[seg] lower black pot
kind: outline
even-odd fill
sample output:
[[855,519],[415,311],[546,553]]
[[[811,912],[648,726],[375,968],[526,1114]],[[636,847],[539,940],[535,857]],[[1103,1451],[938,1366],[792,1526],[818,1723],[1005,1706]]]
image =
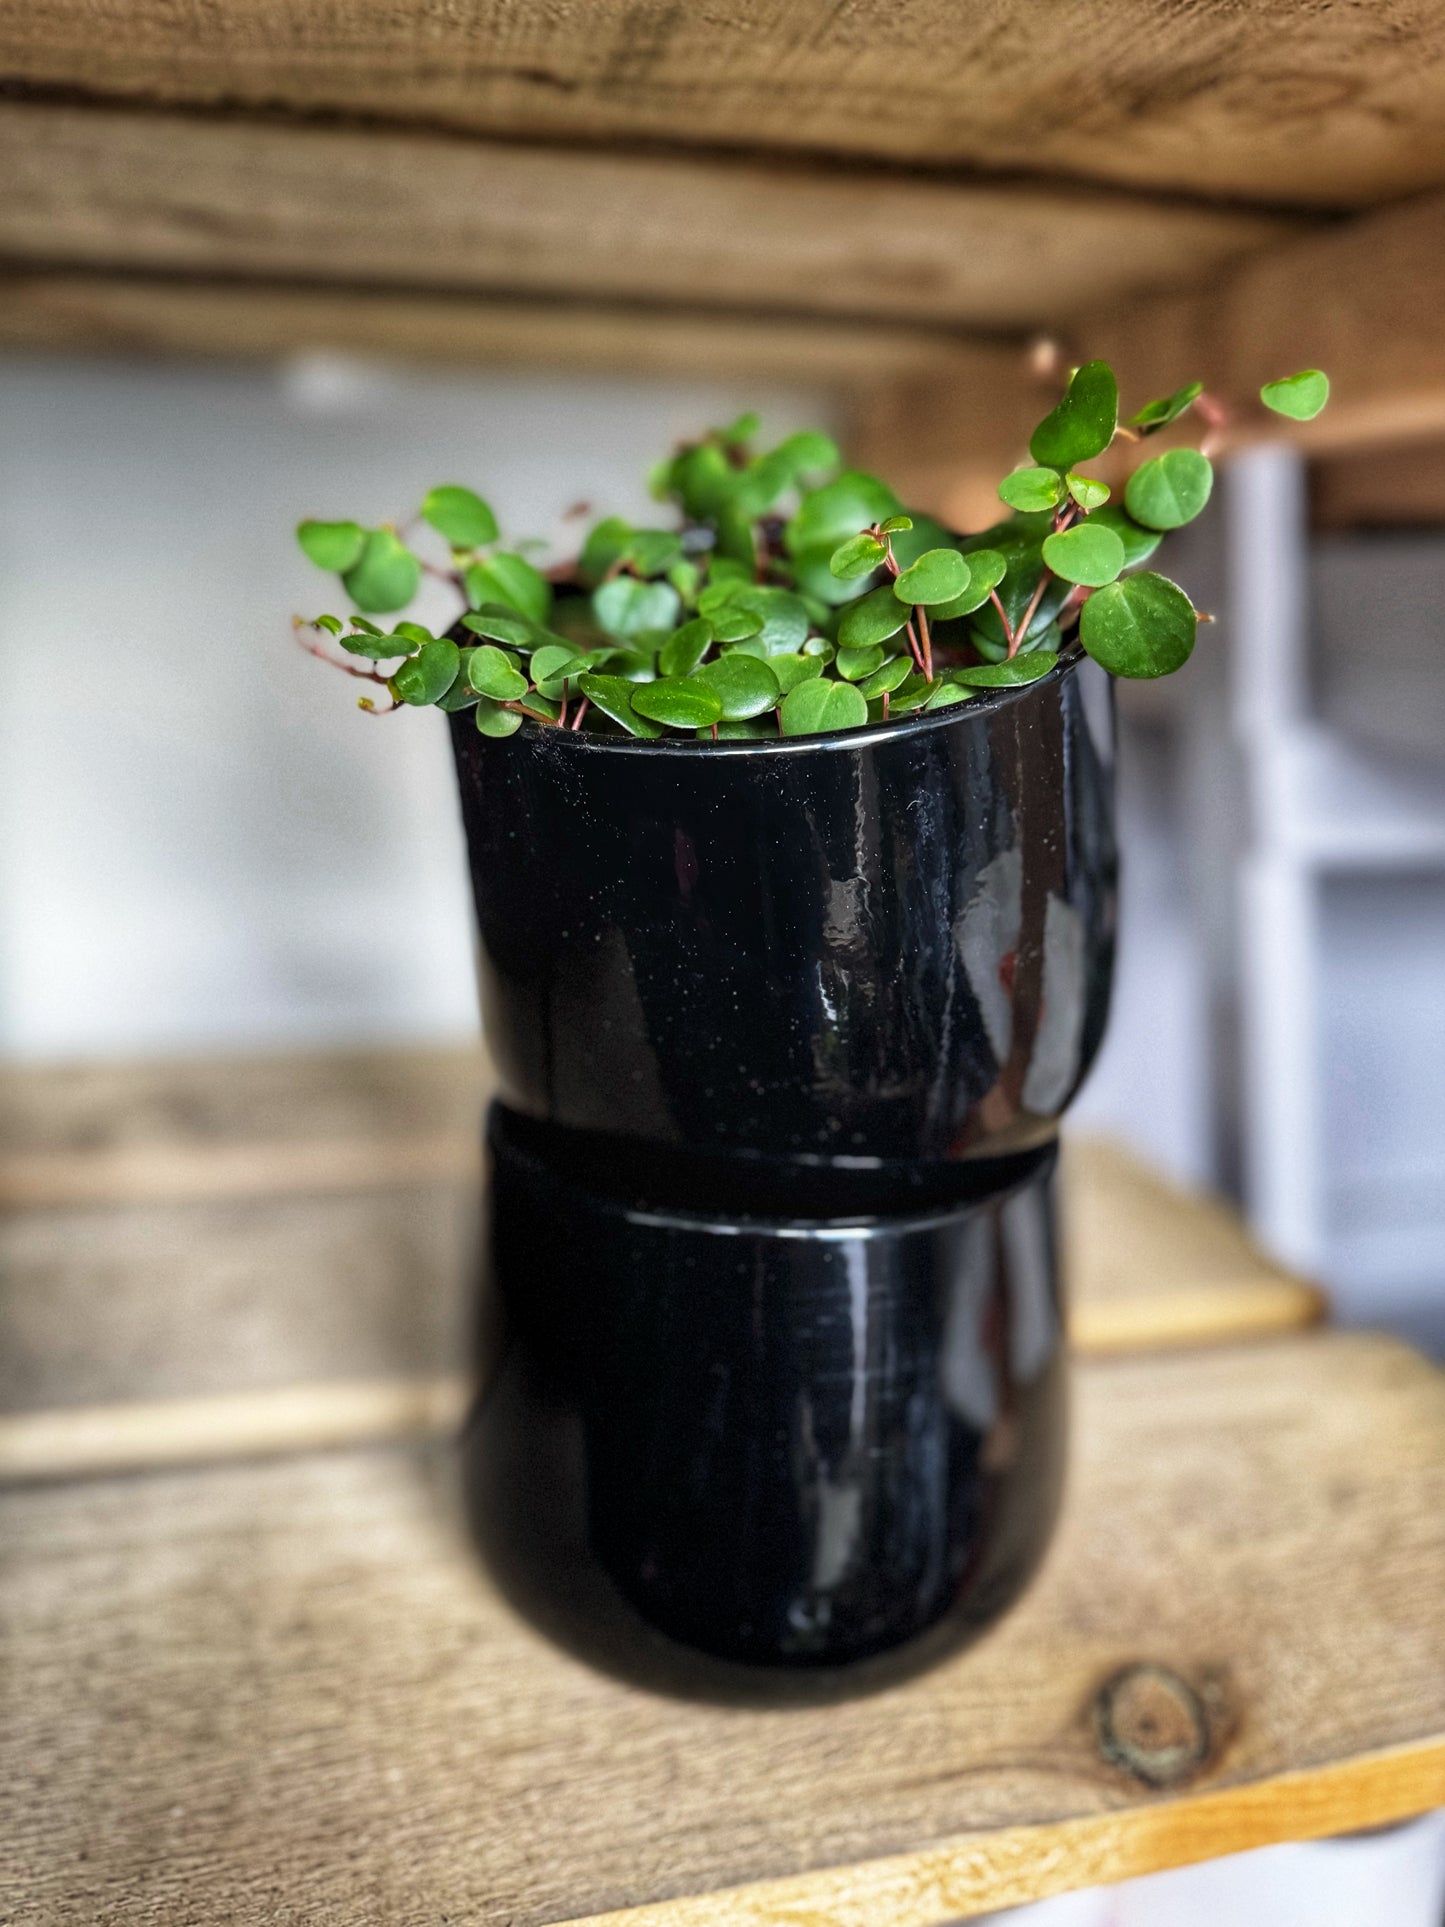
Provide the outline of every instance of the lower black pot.
[[514,1606],[560,1643],[611,1672],[667,1691],[744,1701],[829,1697],[871,1689],[927,1666],[996,1616],[1020,1591],[1045,1548],[1056,1512],[1064,1455],[1064,1372],[1053,1219],[1053,1147],[990,1165],[993,1188],[902,1215],[819,1219],[710,1214],[579,1184],[561,1152],[497,1108],[489,1125],[492,1177],[482,1394],[468,1430],[464,1460],[471,1521],[491,1567]]

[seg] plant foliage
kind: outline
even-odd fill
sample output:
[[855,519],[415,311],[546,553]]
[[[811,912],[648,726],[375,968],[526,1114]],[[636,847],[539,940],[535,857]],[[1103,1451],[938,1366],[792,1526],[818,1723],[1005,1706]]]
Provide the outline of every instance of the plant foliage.
[[[1104,361],[1079,366],[1029,440],[1030,462],[1001,479],[997,493],[1012,514],[977,535],[957,536],[907,507],[883,480],[845,466],[828,436],[804,431],[761,450],[753,414],[680,446],[652,472],[657,527],[605,516],[590,528],[575,559],[545,568],[504,537],[491,504],[456,482],[433,487],[406,529],[347,520],[301,522],[296,537],[309,560],[340,579],[354,612],[296,624],[307,649],[388,696],[362,695],[361,707],[472,710],[480,733],[500,740],[525,727],[623,735],[641,742],[803,737],[884,724],[1021,687],[1050,673],[1063,653],[1083,649],[1113,675],[1143,679],[1171,673],[1189,658],[1200,619],[1184,589],[1145,567],[1164,535],[1196,518],[1210,499],[1214,471],[1205,449],[1180,444],[1146,456],[1142,444],[1197,412],[1211,437],[1224,413],[1196,381],[1142,405],[1121,426],[1117,380]],[[1275,414],[1308,421],[1326,404],[1330,384],[1317,369],[1266,384],[1259,398]],[[450,583],[461,609],[444,634],[403,616],[427,575]],[[1115,488],[1080,465],[1111,459]],[[440,560],[418,550],[439,543]]]

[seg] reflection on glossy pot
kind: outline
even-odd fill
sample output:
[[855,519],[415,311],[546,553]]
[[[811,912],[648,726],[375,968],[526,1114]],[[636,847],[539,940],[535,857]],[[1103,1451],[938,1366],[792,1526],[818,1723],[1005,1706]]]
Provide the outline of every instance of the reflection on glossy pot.
[[1056,1510],[1064,1448],[1063,1362],[1050,1186],[1053,1150],[1022,1154],[971,1200],[922,1214],[826,1222],[706,1215],[594,1191],[534,1153],[538,1136],[498,1109],[493,1115],[488,1358],[465,1457],[473,1519],[494,1570],[516,1604],[554,1637],[607,1668],[667,1689],[742,1698],[853,1692],[927,1665],[1002,1609],[1024,1584],[1046,1544]]
[[1112,687],[1096,666],[1075,656],[1042,681],[900,725],[790,743],[649,744],[529,728],[503,742],[479,736],[465,712],[452,719],[480,931],[484,1017],[504,1100],[516,1110],[563,1125],[696,1149],[812,1159],[933,1160],[982,1156],[1045,1141],[1092,1060],[1105,1028],[1114,946],[1116,862],[1112,817]]

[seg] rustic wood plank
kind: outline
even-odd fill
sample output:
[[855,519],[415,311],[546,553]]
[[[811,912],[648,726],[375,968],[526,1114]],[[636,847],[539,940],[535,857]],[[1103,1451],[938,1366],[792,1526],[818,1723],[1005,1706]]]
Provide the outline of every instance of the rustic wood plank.
[[1347,451],[1312,462],[1309,475],[1310,522],[1314,530],[1327,533],[1435,531],[1445,528],[1445,439]]
[[[7,1492],[0,1500],[0,1601],[12,1663],[0,1676],[0,1781],[7,1793],[8,1902],[35,1927],[186,1920],[244,1927],[298,1911],[331,1927],[371,1921],[531,1926],[629,1910],[627,1927],[815,1922],[817,1927],[910,1927],[1263,1843],[1387,1821],[1445,1801],[1445,1377],[1390,1341],[1329,1335],[1081,1368],[1072,1488],[1055,1550],[1023,1603],[973,1649],[915,1684],[835,1709],[750,1714],[665,1701],[616,1685],[559,1655],[507,1614],[471,1563],[451,1504],[447,1458],[391,1449]],[[1090,1710],[1106,1681],[1137,1663],[1163,1667],[1193,1687],[1209,1709],[1212,1749],[1193,1782],[1162,1796],[1100,1757]]]
[[775,163],[591,153],[330,126],[300,126],[0,103],[0,254],[19,262],[603,299],[1005,327],[1033,327],[1130,294],[1196,284],[1226,261],[1301,231],[1299,222],[1082,188],[937,180]]
[[1383,0],[1346,8],[1309,0],[1263,0],[1246,7],[1190,7],[1116,0],[1040,8],[1036,0],[999,0],[980,21],[939,0],[913,0],[889,9],[838,8],[831,0],[720,0],[706,8],[680,8],[665,0],[607,0],[525,7],[484,0],[463,8],[404,8],[389,0],[246,0],[179,11],[166,0],[134,0],[121,11],[101,0],[2,0],[0,67],[13,88],[78,91],[92,98],[363,117],[538,140],[660,142],[876,156],[936,169],[964,166],[1073,174],[1214,196],[1319,206],[1365,204],[1445,179],[1445,14],[1438,0]]

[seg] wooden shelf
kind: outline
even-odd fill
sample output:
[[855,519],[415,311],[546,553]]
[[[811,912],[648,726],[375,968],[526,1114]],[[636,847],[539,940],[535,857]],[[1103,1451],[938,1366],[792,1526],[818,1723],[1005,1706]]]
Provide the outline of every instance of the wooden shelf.
[[[338,1927],[449,1921],[530,1927],[624,1913],[628,1927],[919,1927],[1045,1894],[1264,1844],[1382,1823],[1445,1802],[1445,1379],[1416,1357],[1381,1339],[1318,1335],[1087,1365],[1077,1372],[1075,1459],[1064,1523],[1044,1571],[1020,1606],[971,1651],[910,1686],[832,1710],[744,1713],[678,1704],[618,1686],[560,1655],[508,1615],[476,1568],[455,1519],[445,1450],[376,1448],[11,1490],[0,1498],[1,1600],[10,1662],[0,1686],[0,1783],[6,1791],[9,1904],[26,1923],[210,1921],[240,1927],[296,1916]],[[1102,1690],[1135,1667],[1141,1745],[1155,1722],[1200,1719],[1205,1760],[1165,1792],[1101,1757],[1094,1719]]]

